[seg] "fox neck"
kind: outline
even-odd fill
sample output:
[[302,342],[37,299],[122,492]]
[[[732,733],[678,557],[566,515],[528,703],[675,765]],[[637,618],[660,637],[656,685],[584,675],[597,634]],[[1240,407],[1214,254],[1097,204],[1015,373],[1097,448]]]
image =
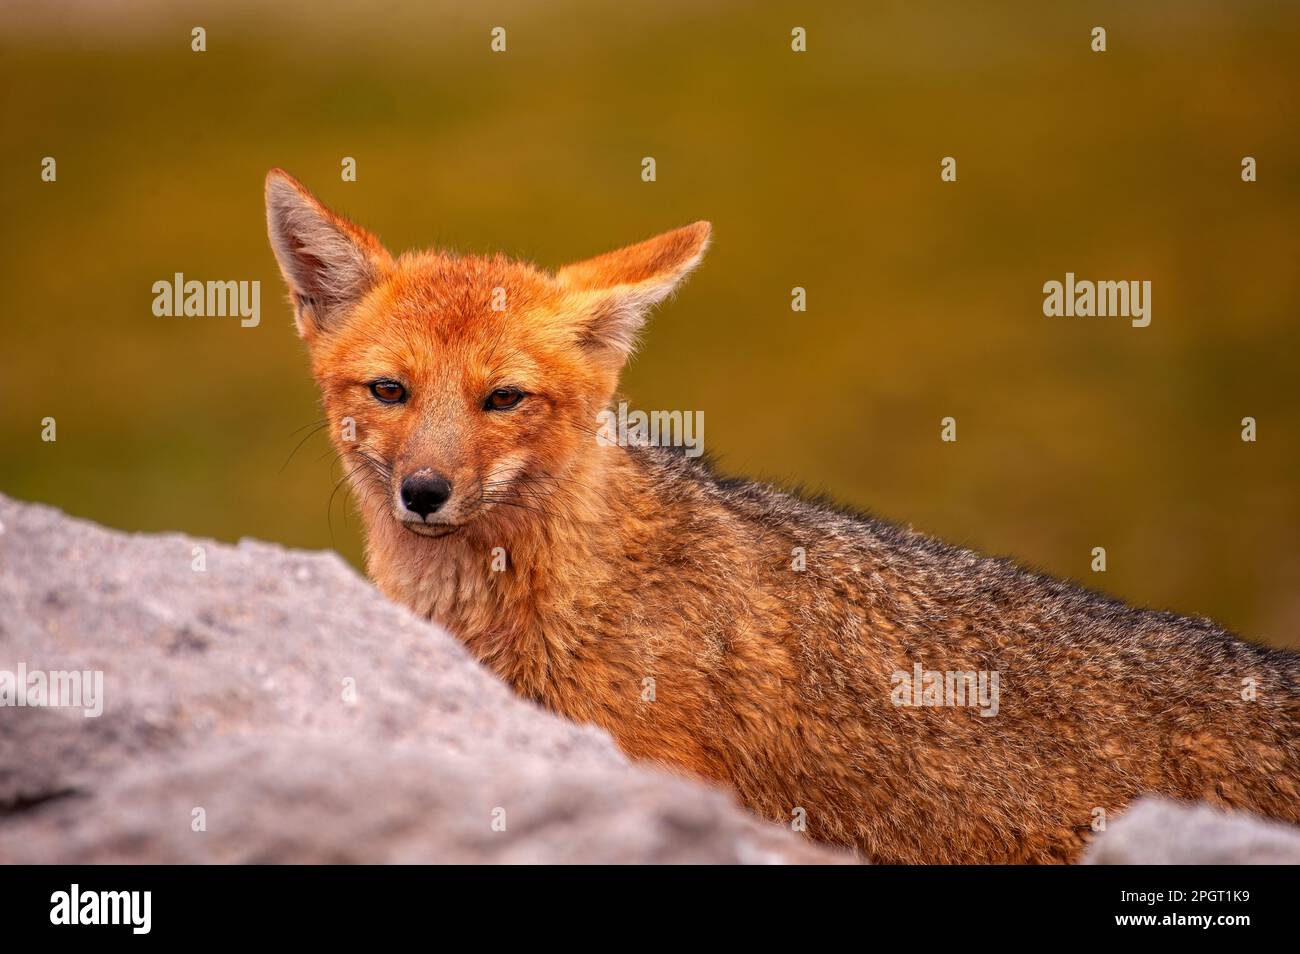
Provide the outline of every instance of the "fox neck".
[[[622,446],[600,446],[546,485],[552,490],[532,510],[498,506],[448,537],[424,539],[400,527],[381,501],[378,506],[362,505],[367,529],[367,562],[369,574],[386,596],[452,631],[477,658],[507,680],[521,694],[558,709],[568,708],[554,697],[556,682],[580,645],[590,639],[590,620],[606,587],[615,585],[611,568],[619,566],[633,541],[629,537],[648,529],[637,514],[652,514],[651,489]],[[618,488],[617,508],[604,488]]]

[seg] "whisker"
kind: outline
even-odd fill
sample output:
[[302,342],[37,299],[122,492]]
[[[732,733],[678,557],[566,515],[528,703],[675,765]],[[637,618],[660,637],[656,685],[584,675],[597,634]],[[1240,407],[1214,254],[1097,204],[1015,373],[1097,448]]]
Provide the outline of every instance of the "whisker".
[[290,432],[285,436],[291,437],[306,428],[315,425],[325,424],[329,422],[327,419],[320,419],[316,421],[310,422],[299,427]]
[[513,507],[543,516],[552,516],[547,510],[532,507],[515,501],[505,500],[493,500],[489,501],[494,505]]
[[[312,425],[305,425],[312,428],[299,442],[294,448],[286,459],[277,473],[278,474],[283,472],[296,454],[305,444],[309,440],[323,429],[328,426],[329,421],[322,421]],[[295,433],[302,430],[300,427]]]
[[[329,526],[331,538],[332,547],[335,543],[332,525],[332,504],[339,490],[345,482],[350,480],[352,476],[368,465],[369,462],[363,459],[361,463],[358,464],[346,473],[335,482],[327,504],[327,522]],[[343,459],[340,454],[339,459]]]

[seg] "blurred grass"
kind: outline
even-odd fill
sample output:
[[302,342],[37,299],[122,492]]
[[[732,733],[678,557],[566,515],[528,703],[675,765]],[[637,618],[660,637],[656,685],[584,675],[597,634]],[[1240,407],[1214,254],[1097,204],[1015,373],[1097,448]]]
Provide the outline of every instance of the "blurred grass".
[[[704,409],[707,445],[730,471],[800,483],[951,540],[1025,561],[1139,603],[1216,618],[1254,640],[1300,647],[1300,390],[1296,385],[1300,172],[1296,108],[1300,7],[1287,3],[1001,4],[994,9],[957,2],[858,4],[503,4],[469,10],[453,4],[135,4],[115,13],[77,2],[0,12],[4,120],[0,436],[0,490],[131,530],[179,529],[229,540],[248,535],[359,556],[359,531],[340,494],[326,519],[333,472],[323,437],[311,439],[283,471],[299,427],[317,418],[314,390],[265,238],[260,184],[267,168],[280,164],[397,249],[438,243],[468,251],[506,250],[553,267],[702,217],[715,222],[714,248],[682,294],[656,317],[624,389],[636,407]],[[1152,279],[1153,324],[1042,318],[1042,283],[1070,272],[1091,279]],[[192,278],[261,280],[263,324],[154,318],[150,285],[178,271]],[[489,52],[489,28],[507,26],[509,53]],[[939,183],[939,159],[958,157],[958,183]],[[1241,156],[1259,158],[1260,182],[1240,182]],[[789,52],[791,26],[808,28],[809,53]],[[1107,547],[1109,573],[1089,573],[1091,547]],[[957,417],[959,442],[939,442],[939,419]],[[43,155],[58,158],[58,184],[38,180]],[[789,311],[791,286],[808,288],[809,312]],[[1259,443],[1239,441],[1239,420],[1259,419]],[[1088,50],[1092,26],[1108,28],[1109,52]],[[339,181],[342,156],[358,158],[359,182]],[[190,52],[191,26],[207,27],[208,53]],[[58,443],[39,441],[41,417],[58,419]],[[639,181],[643,155],[657,158],[659,182]]]

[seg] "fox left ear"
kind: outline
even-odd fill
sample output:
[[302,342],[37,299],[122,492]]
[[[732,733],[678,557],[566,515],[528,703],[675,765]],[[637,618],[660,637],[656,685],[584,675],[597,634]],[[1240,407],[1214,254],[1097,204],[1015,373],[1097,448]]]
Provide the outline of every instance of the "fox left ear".
[[332,325],[374,285],[381,273],[393,263],[389,254],[372,234],[330,211],[291,175],[275,168],[267,176],[265,190],[268,231],[272,248],[292,297],[299,334],[309,340]]
[[641,243],[560,268],[556,277],[561,284],[580,295],[587,317],[580,333],[580,340],[583,345],[606,355],[620,367],[634,349],[638,334],[650,309],[670,295],[702,258],[710,240],[711,224],[705,220],[667,232]]

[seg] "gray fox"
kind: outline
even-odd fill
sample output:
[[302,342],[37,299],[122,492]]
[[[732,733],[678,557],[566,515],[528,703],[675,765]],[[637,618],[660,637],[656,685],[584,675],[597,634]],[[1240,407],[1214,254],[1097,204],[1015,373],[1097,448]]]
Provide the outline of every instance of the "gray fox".
[[703,221],[551,273],[518,261],[423,252],[392,257],[371,234],[332,213],[286,173],[274,169],[265,186],[271,243],[288,287],[335,441],[366,526],[368,571],[384,594],[447,628],[520,694],[572,719],[603,726],[628,755],[730,786],[753,811],[884,863],[1075,861],[1095,830],[1143,792],[1200,800],[1300,823],[1300,655],[1248,645],[1208,621],[1144,610],[875,519],[712,473],[708,464],[675,450],[597,441],[595,421],[613,400],[619,376],[645,318],[702,258],[711,232]]

